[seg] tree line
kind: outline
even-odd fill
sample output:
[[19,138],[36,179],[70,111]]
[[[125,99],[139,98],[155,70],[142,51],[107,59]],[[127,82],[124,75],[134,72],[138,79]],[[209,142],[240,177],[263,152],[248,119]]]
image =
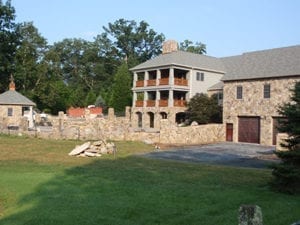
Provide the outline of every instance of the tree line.
[[[96,36],[92,42],[78,38],[68,38],[50,45],[46,38],[42,36],[32,22],[15,23],[16,13],[14,8],[9,0],[4,3],[0,0],[0,93],[7,90],[10,75],[13,75],[17,90],[24,95],[31,99],[37,104],[37,108],[48,113],[57,114],[58,111],[64,111],[71,106],[76,107],[85,107],[91,104],[113,107],[118,111],[122,111],[126,105],[131,105],[131,97],[132,77],[129,68],[159,55],[165,38],[164,34],[154,31],[146,21],[137,22],[133,20],[120,19],[103,27],[103,32]],[[201,54],[206,52],[206,47],[203,43],[186,40],[180,43],[180,49]]]

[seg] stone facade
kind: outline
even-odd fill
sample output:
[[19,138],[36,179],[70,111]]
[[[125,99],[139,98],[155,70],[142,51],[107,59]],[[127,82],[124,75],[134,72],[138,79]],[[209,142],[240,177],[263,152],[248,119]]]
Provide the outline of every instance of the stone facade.
[[[230,81],[224,82],[223,118],[224,124],[233,124],[233,141],[238,143],[238,134],[239,136],[238,125],[239,117],[259,117],[260,121],[260,144],[265,145],[273,145],[273,132],[275,120],[280,116],[277,110],[279,105],[290,101],[291,92],[289,90],[294,87],[295,81],[300,81],[300,76],[291,77],[268,79],[236,81]],[[270,98],[264,98],[264,84],[270,84]],[[242,99],[237,99],[237,86],[241,86],[243,90]]]

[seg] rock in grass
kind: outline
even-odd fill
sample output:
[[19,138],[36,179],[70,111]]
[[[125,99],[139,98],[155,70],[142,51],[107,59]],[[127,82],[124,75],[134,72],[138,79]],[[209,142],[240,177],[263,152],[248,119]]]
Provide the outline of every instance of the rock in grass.
[[78,146],[69,153],[70,157],[71,156],[77,155],[83,152],[90,147],[91,143],[89,142],[87,142],[83,144],[79,146]]

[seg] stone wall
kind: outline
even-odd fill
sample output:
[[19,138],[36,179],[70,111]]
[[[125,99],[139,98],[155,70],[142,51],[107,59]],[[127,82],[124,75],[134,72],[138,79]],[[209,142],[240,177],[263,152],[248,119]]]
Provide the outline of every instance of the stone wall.
[[[126,117],[116,117],[114,114],[113,109],[110,109],[107,117],[95,118],[91,117],[79,118],[72,118],[61,112],[60,112],[58,116],[53,116],[48,119],[52,126],[38,126],[36,130],[31,131],[19,130],[14,132],[14,134],[21,133],[40,138],[53,139],[67,139],[90,140],[108,139],[113,140],[141,141],[152,144],[156,143],[171,144],[201,144],[224,141],[225,137],[224,132],[224,126],[221,124],[214,124],[184,127],[180,127],[166,119],[160,120],[160,129],[138,129],[131,127],[130,112],[130,108],[126,108]],[[1,130],[2,133],[8,133],[8,131]]]
[[177,126],[171,123],[167,120],[162,120],[161,123],[160,138],[159,142],[166,144],[204,144],[217,142],[221,142],[225,141],[225,130],[223,124],[212,124],[192,126],[182,127]]
[[[280,116],[277,111],[279,105],[290,101],[291,92],[289,90],[294,87],[295,82],[300,80],[300,77],[291,77],[291,78],[255,80],[225,82],[224,87],[223,116],[224,123],[233,123],[233,141],[238,143],[238,116],[255,116],[260,117],[260,144],[265,145],[272,145],[273,135],[273,123],[275,118]],[[270,84],[271,88],[271,98],[263,98],[264,88],[264,84]],[[243,86],[243,99],[236,99],[236,90],[237,86]]]

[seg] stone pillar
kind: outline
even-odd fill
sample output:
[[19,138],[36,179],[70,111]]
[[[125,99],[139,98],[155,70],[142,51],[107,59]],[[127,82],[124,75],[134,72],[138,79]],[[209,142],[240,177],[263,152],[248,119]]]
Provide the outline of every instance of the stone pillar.
[[143,107],[146,107],[148,98],[148,92],[146,91],[144,91],[144,98]]
[[255,205],[241,205],[239,209],[239,225],[263,225],[262,214],[261,208],[259,206]]
[[29,108],[29,113],[28,124],[28,128],[33,128],[34,126],[33,110],[33,108],[31,105]]
[[108,111],[108,120],[114,120],[115,119],[114,108],[109,108]]
[[130,120],[131,111],[131,107],[127,106],[126,105],[125,112],[125,118],[129,120]]
[[169,90],[169,96],[168,103],[168,107],[174,107],[173,91],[174,90]]
[[62,135],[62,133],[64,129],[64,113],[65,112],[61,111],[58,113],[59,121],[59,125],[58,123],[60,135]]

